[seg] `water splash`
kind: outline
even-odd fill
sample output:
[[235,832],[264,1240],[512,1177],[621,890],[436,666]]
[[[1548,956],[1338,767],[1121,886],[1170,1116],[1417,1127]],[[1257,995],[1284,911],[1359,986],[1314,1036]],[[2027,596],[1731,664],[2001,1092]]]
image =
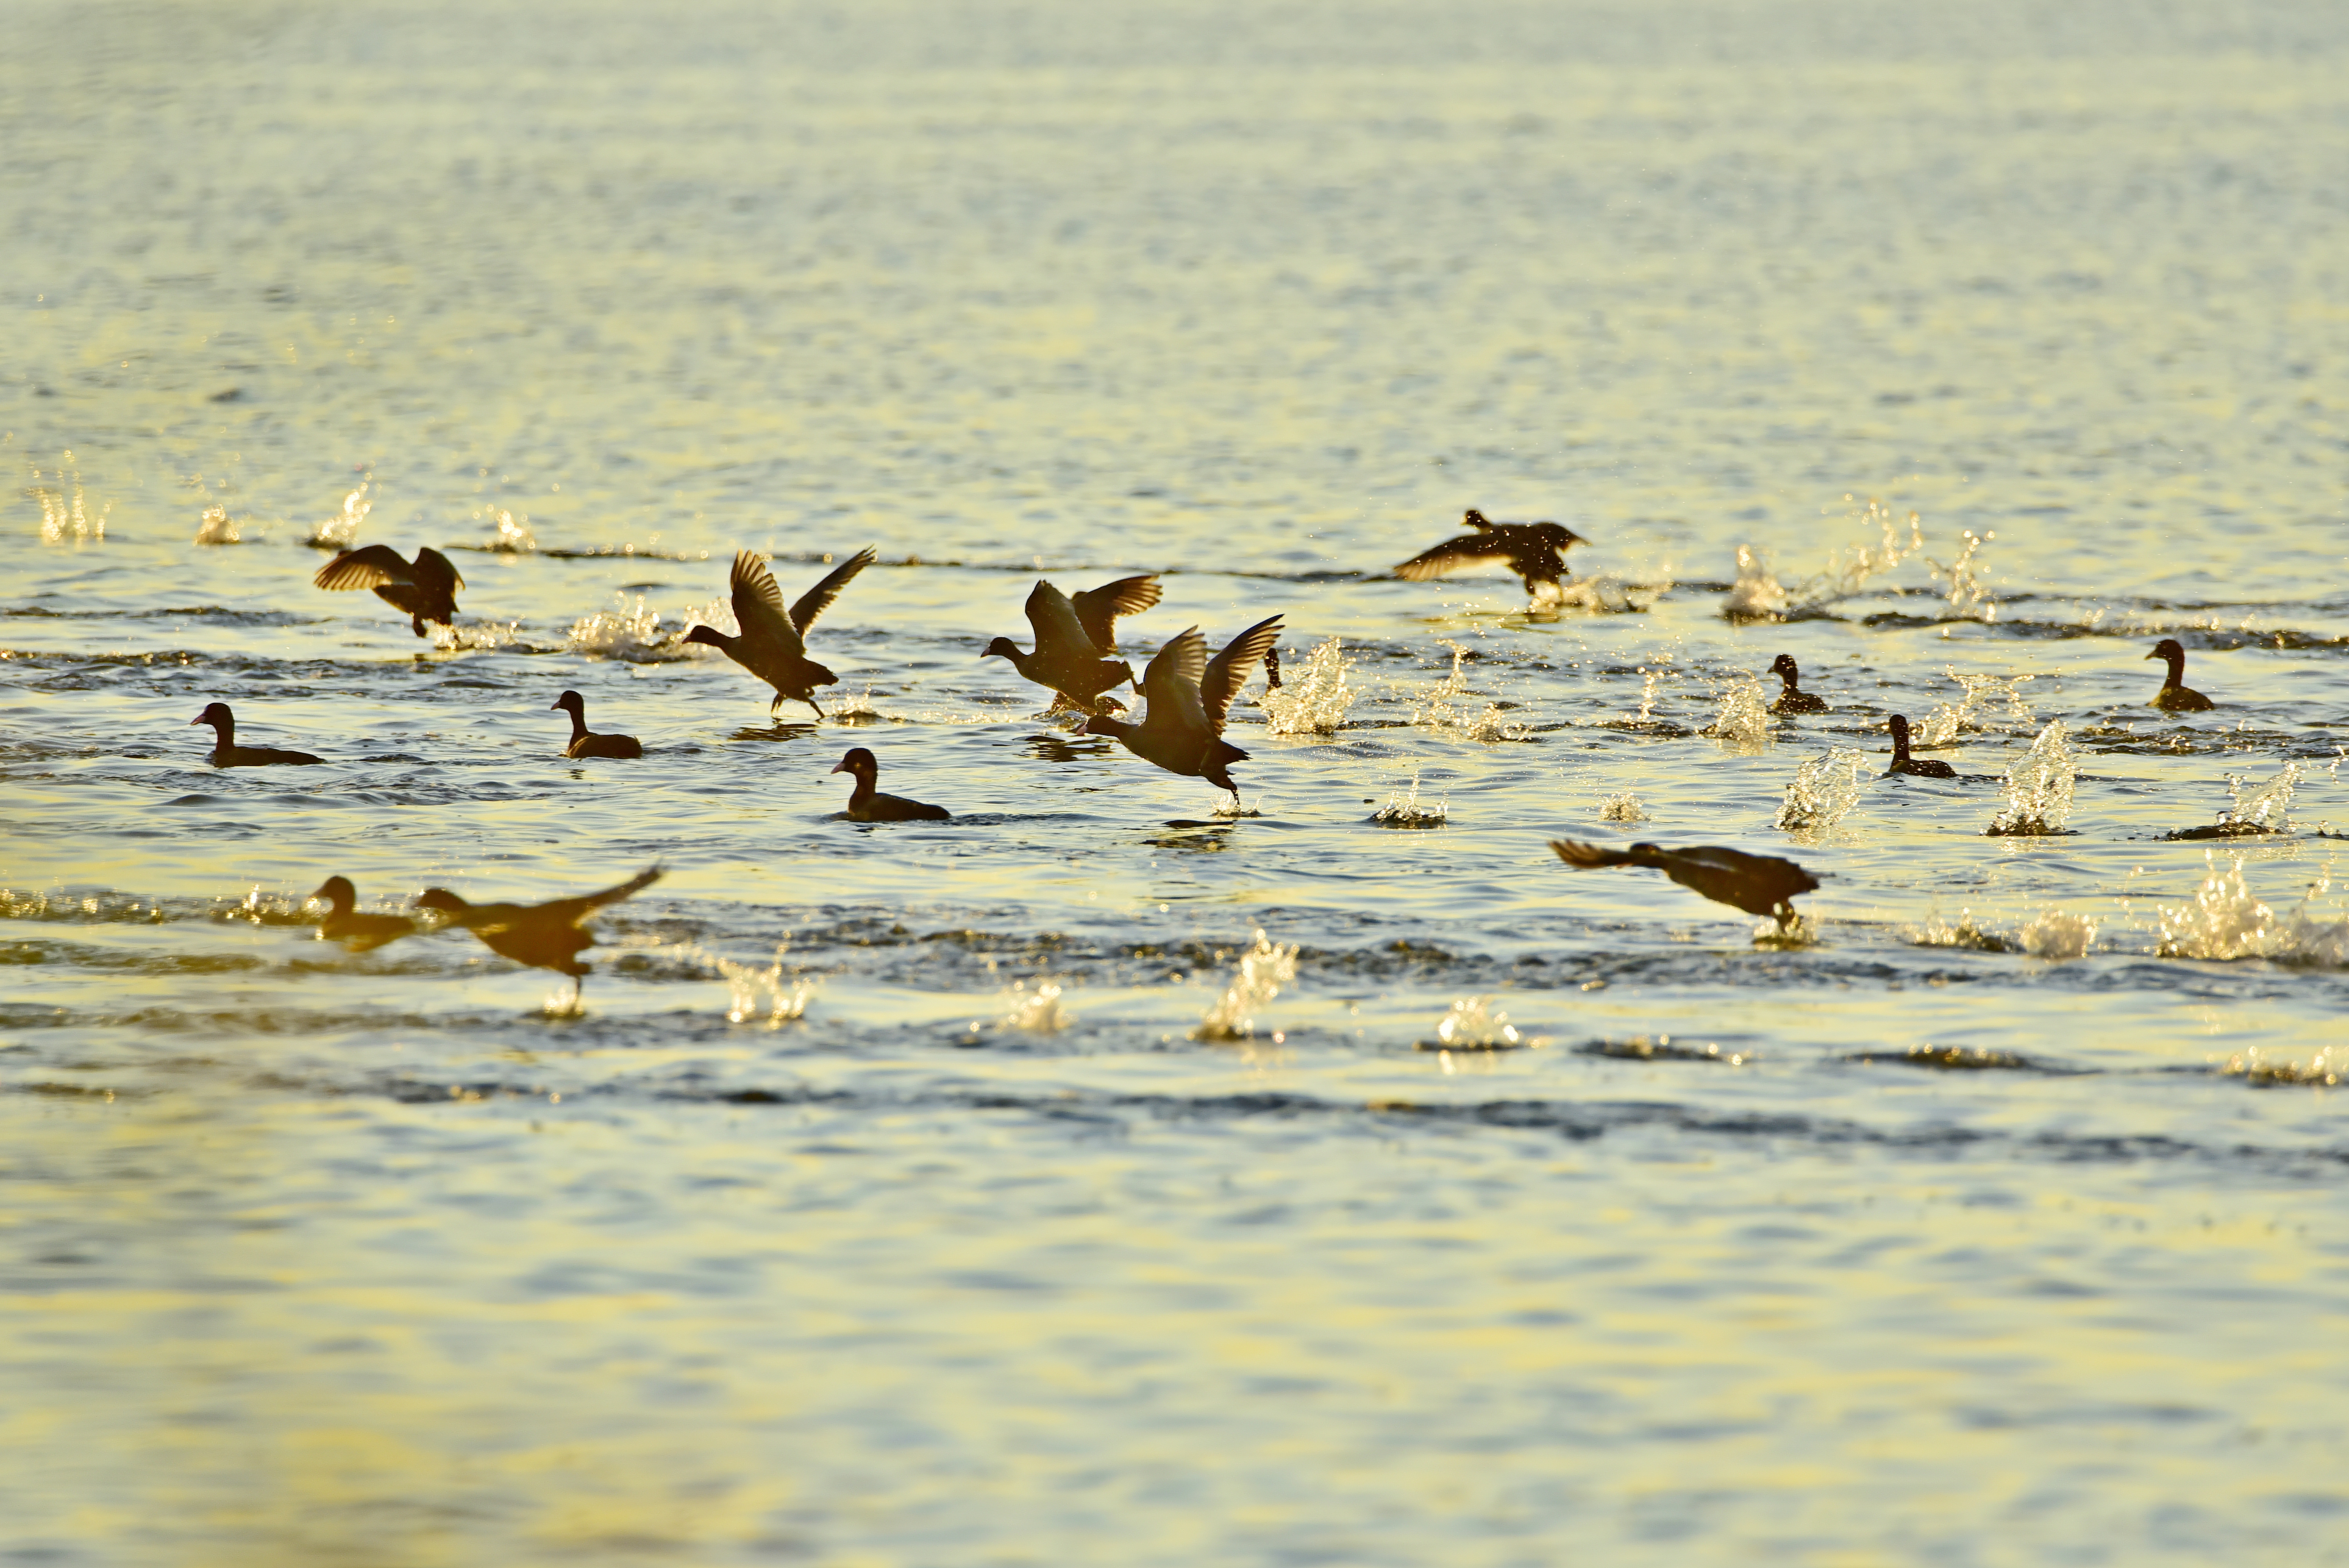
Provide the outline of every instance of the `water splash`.
[[1993,819],[1986,832],[1992,836],[2047,835],[2063,831],[2073,806],[2077,760],[2068,743],[2064,721],[2052,718],[2034,740],[2029,750],[2008,768],[2002,785],[2007,805]]
[[1816,835],[1834,828],[1859,802],[1863,779],[1875,769],[1868,753],[1843,748],[1831,748],[1818,757],[1802,764],[1786,789],[1774,825],[1790,833]]
[[1436,1028],[1437,1048],[1450,1050],[1491,1050],[1515,1048],[1521,1043],[1520,1032],[1507,1022],[1507,1014],[1489,1009],[1490,996],[1479,995],[1454,999]]
[[1723,688],[1713,723],[1702,732],[1717,739],[1725,749],[1749,754],[1767,748],[1772,742],[1772,720],[1764,686],[1759,680],[1748,674]]
[[604,657],[641,664],[673,662],[709,656],[719,651],[704,645],[684,642],[685,634],[697,623],[717,624],[712,616],[722,610],[730,625],[730,608],[722,601],[682,611],[675,626],[665,626],[660,616],[647,607],[643,595],[636,596],[632,606],[625,593],[615,593],[616,610],[595,612],[574,622],[566,637],[566,651],[590,657]]
[[1202,1041],[1242,1041],[1253,1035],[1255,1013],[1274,1000],[1283,986],[1294,984],[1298,946],[1275,944],[1261,929],[1255,931],[1251,945],[1241,954],[1236,973],[1221,996],[1209,1007],[1192,1037]]
[[1440,645],[1451,650],[1454,658],[1447,676],[1434,686],[1413,693],[1408,722],[1463,738],[1489,742],[1523,740],[1528,737],[1525,725],[1505,719],[1501,707],[1487,700],[1479,710],[1465,687],[1464,666],[1468,649],[1459,644],[1446,640]]
[[1965,727],[1987,732],[1994,722],[1985,717],[1992,704],[2003,700],[2005,711],[1994,721],[2001,729],[2017,733],[2028,731],[2036,717],[2020,688],[2036,677],[2029,674],[2007,676],[1961,673],[1945,665],[1944,675],[1961,686],[1963,694],[1955,705],[1940,704],[1914,728],[1915,743],[1921,748],[1949,745]]
[[1651,727],[1653,722],[1652,715],[1661,678],[1661,670],[1641,666],[1638,672],[1643,676],[1642,696],[1634,721],[1641,729]]
[[2099,925],[2093,918],[2051,909],[2044,912],[2017,932],[2017,942],[2023,952],[2033,956],[2053,962],[2071,961],[2084,956],[2093,945]]
[[1764,560],[1748,545],[1737,546],[1737,578],[1723,600],[1722,614],[1724,619],[1740,624],[1783,619],[1788,605],[1786,591],[1770,571]]
[[1630,823],[1650,820],[1644,803],[1634,794],[1627,791],[1603,797],[1599,806],[1599,814],[1601,820]]
[[440,652],[480,651],[516,645],[521,643],[518,621],[486,622],[457,625],[427,624],[433,649]]
[[[874,705],[872,688],[868,686],[862,693],[836,698],[828,711],[829,717],[836,724],[852,726],[878,723],[882,717]],[[686,645],[700,648],[706,645]]]
[[[1803,581],[1792,593],[1795,611],[1811,611],[1858,594],[1871,580],[1889,573],[1904,560],[1920,552],[1923,544],[1920,515],[1912,510],[1905,516],[1909,532],[1905,544],[1899,537],[1892,510],[1879,499],[1871,498],[1848,516],[1863,528],[1872,524],[1879,530],[1879,542],[1873,546],[1864,543],[1832,551],[1821,572]],[[1847,502],[1856,499],[1847,494]]]
[[1443,826],[1448,820],[1448,799],[1424,803],[1420,797],[1420,776],[1415,772],[1407,789],[1398,789],[1392,792],[1386,803],[1370,820],[1380,826],[1400,829],[1430,829]]
[[1333,636],[1314,648],[1300,669],[1293,665],[1283,686],[1264,691],[1259,701],[1272,734],[1334,734],[1340,727],[1356,695],[1346,680],[1353,664],[1342,656],[1340,639]]
[[370,482],[365,481],[345,496],[339,514],[317,523],[302,542],[308,547],[339,552],[350,549],[355,542],[361,525],[374,505],[367,495]]
[[2240,1077],[2254,1087],[2338,1087],[2349,1074],[2349,1053],[2329,1046],[2303,1062],[2296,1058],[2272,1056],[2256,1046],[2244,1052],[2230,1056],[2219,1069],[2223,1076]]
[[1006,988],[1000,998],[1002,1009],[998,1019],[999,1027],[1040,1036],[1051,1036],[1069,1026],[1075,1019],[1062,1003],[1063,988],[1059,983],[1040,978],[1032,982],[1021,980]]
[[2010,940],[1976,923],[1969,909],[1962,908],[1954,924],[1943,918],[1937,906],[1921,925],[1907,929],[1904,938],[1915,946],[1944,947],[1996,953],[2013,952],[2015,946]]
[[2233,775],[2228,777],[2230,805],[2220,812],[2217,826],[2238,832],[2261,832],[2282,831],[2288,828],[2288,811],[2304,765],[2295,760],[2285,765],[2275,776],[2246,795],[2243,791],[2244,777]]
[[230,518],[224,506],[215,504],[202,513],[192,542],[201,546],[232,545],[244,542],[236,525]]
[[1982,545],[1996,536],[1993,531],[1979,536],[1969,530],[1962,532],[1963,544],[1955,561],[1946,565],[1927,557],[1927,564],[1935,581],[1945,584],[1945,599],[1955,617],[1990,623],[1996,620],[1997,607],[1987,586],[1982,583],[1973,562]]
[[72,450],[63,451],[60,469],[47,476],[36,466],[32,470],[31,495],[42,510],[40,541],[45,544],[104,542],[106,521],[113,507],[110,501],[92,513]]
[[495,522],[495,534],[484,547],[489,552],[516,554],[534,553],[539,546],[526,518],[502,509],[492,509],[488,514]]

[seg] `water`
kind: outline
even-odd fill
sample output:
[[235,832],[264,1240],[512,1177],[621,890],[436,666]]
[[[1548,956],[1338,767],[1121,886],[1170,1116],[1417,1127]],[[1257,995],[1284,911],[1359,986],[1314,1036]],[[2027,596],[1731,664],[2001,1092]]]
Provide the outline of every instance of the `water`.
[[[104,30],[60,5],[9,9],[0,434],[16,566],[0,597],[1,1165],[0,1553],[61,1563],[2002,1562],[2343,1562],[2346,908],[2332,866],[2349,646],[2338,463],[2349,27],[2337,6],[1534,6],[537,9],[164,7]],[[1338,640],[1336,727],[1278,731],[1253,683],[1234,709],[1249,817],[1074,728],[983,648],[1045,573],[1068,589],[1160,571],[1165,603],[1121,626],[1123,657],[1281,613],[1290,671]],[[311,939],[297,903],[332,872],[386,911],[429,886],[526,900],[603,887],[658,861],[665,879],[605,917],[580,1018],[543,1011],[568,985],[449,932],[351,956]],[[788,594],[868,542],[881,556],[814,627],[827,725],[676,636],[719,599],[734,549],[769,550]],[[1757,947],[1753,920],[1644,872],[1568,872],[1549,837],[1731,843],[1811,867],[1807,944]],[[1473,506],[1574,527],[1573,592],[1532,617],[1513,578],[1384,579]],[[468,583],[456,633],[422,641],[371,594],[316,592],[316,541],[448,548]],[[2005,778],[2052,719],[2077,760],[2066,834],[1986,838]],[[1708,736],[1724,690],[1784,650],[1826,704],[1746,753]],[[191,717],[211,699],[326,768],[214,772]],[[850,745],[952,823],[837,822]],[[1956,781],[1882,778],[1885,716],[1940,707]],[[1841,750],[1852,803],[1824,830],[1779,827],[1789,777]],[[2298,763],[2285,832],[2177,841]],[[564,687],[643,761],[563,760]],[[1477,998],[1519,1049],[1420,1049]],[[2151,710],[2167,634],[2215,712]],[[1413,779],[1441,828],[1396,833],[1371,820]],[[243,542],[192,542],[217,507]]]

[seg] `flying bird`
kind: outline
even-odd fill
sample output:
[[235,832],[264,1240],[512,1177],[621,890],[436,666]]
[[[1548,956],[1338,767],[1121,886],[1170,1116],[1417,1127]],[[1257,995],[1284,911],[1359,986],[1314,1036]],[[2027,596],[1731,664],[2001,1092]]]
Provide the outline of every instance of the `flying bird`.
[[1708,898],[1754,914],[1775,916],[1783,931],[1799,917],[1788,901],[1820,885],[1809,872],[1793,861],[1718,846],[1700,846],[1672,851],[1647,842],[1633,843],[1626,850],[1610,850],[1585,842],[1552,840],[1549,846],[1567,863],[1581,870],[1633,865],[1661,870],[1671,880]]
[[805,702],[822,720],[825,716],[812,696],[814,688],[838,682],[833,671],[806,658],[804,633],[852,580],[876,558],[869,546],[830,573],[786,611],[778,584],[763,559],[751,550],[738,551],[730,576],[731,605],[741,633],[732,638],[703,624],[691,627],[684,641],[714,646],[775,689],[771,716],[786,699]]
[[574,1006],[577,1006],[589,966],[574,955],[593,944],[595,938],[582,928],[582,923],[605,905],[624,900],[659,879],[663,869],[656,864],[625,882],[595,893],[529,906],[507,903],[475,904],[445,889],[429,888],[416,899],[416,907],[443,914],[445,925],[469,929],[494,953],[525,965],[548,968],[574,978]]
[[413,634],[424,637],[426,623],[451,625],[456,612],[455,593],[466,585],[446,556],[429,547],[420,548],[413,563],[404,560],[389,545],[377,544],[338,553],[316,573],[314,586],[329,591],[372,589],[380,599],[410,616]]
[[1025,603],[1025,613],[1033,632],[1035,651],[1025,654],[1006,636],[991,639],[980,657],[1004,656],[1024,678],[1055,691],[1061,699],[1089,715],[1118,707],[1102,694],[1133,680],[1130,665],[1113,658],[1115,620],[1155,606],[1163,596],[1155,573],[1126,578],[1070,596],[1047,581],[1039,580]]
[[1498,524],[1473,507],[1464,512],[1464,522],[1475,531],[1444,542],[1395,567],[1396,575],[1411,581],[1430,580],[1477,566],[1504,563],[1521,579],[1530,598],[1537,598],[1545,585],[1555,594],[1568,573],[1561,556],[1572,544],[1589,542],[1563,525],[1551,521]]
[[1187,628],[1164,646],[1146,667],[1141,685],[1146,710],[1139,725],[1100,714],[1087,719],[1085,733],[1113,737],[1135,755],[1172,773],[1202,778],[1233,794],[1237,810],[1240,792],[1227,771],[1230,763],[1247,759],[1248,754],[1221,738],[1228,709],[1251,669],[1261,661],[1279,635],[1281,617],[1276,614],[1245,630],[1210,661],[1197,627]]

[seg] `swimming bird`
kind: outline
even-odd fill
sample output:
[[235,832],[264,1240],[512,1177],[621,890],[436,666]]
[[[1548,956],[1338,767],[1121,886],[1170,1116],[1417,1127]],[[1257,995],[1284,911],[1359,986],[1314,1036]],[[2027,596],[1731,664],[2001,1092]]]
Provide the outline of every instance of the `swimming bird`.
[[1783,691],[1771,706],[1771,711],[1781,713],[1808,713],[1827,711],[1827,706],[1822,698],[1798,689],[1799,672],[1795,660],[1782,652],[1774,660],[1769,669],[1782,678]]
[[1893,740],[1893,759],[1884,777],[1899,774],[1934,778],[1956,778],[1956,771],[1949,763],[1937,759],[1917,759],[1911,757],[1909,749],[1910,725],[1905,716],[1896,715],[1889,716],[1888,723]]
[[564,754],[570,758],[637,758],[643,757],[643,748],[636,738],[626,735],[592,733],[587,729],[584,717],[584,700],[575,690],[565,690],[549,709],[564,709],[569,712],[572,721],[572,738]]
[[416,921],[405,915],[359,913],[355,911],[356,894],[353,883],[340,875],[331,877],[304,902],[324,901],[331,906],[318,926],[321,939],[340,943],[353,953],[366,952],[418,932]]
[[574,977],[575,1006],[590,967],[574,957],[595,940],[580,924],[604,906],[624,900],[659,879],[663,869],[656,864],[622,883],[595,893],[529,906],[505,903],[475,904],[445,889],[429,888],[418,897],[415,907],[441,913],[445,925],[469,929],[494,953],[525,965],[548,968]]
[[1754,914],[1775,916],[1783,930],[1799,918],[1788,901],[1820,885],[1815,877],[1793,861],[1714,845],[1669,850],[1652,843],[1638,842],[1620,851],[1574,841],[1550,841],[1550,847],[1565,862],[1583,870],[1629,865],[1658,869],[1675,882],[1708,898]]
[[297,751],[236,745],[235,740],[235,719],[228,705],[213,701],[190,724],[213,727],[217,740],[209,759],[219,768],[282,765],[320,765],[324,759],[315,755]]
[[1465,511],[1463,522],[1476,531],[1444,542],[1396,566],[1395,574],[1411,581],[1425,581],[1476,566],[1503,562],[1522,580],[1529,597],[1539,597],[1537,590],[1545,585],[1556,592],[1567,573],[1561,554],[1573,544],[1589,542],[1557,522],[1495,523],[1474,508]]
[[1248,754],[1220,738],[1229,707],[1254,665],[1262,659],[1279,635],[1281,617],[1276,614],[1245,630],[1210,661],[1198,628],[1191,626],[1166,644],[1146,666],[1142,684],[1146,713],[1138,725],[1099,714],[1088,719],[1085,733],[1113,737],[1138,757],[1171,772],[1202,778],[1234,795],[1237,810],[1240,792],[1227,772],[1230,763],[1246,759]]
[[446,556],[429,547],[420,547],[413,562],[406,562],[388,545],[378,544],[338,553],[316,573],[314,586],[329,591],[372,589],[380,599],[411,616],[411,629],[418,637],[426,636],[426,623],[451,625],[456,612],[455,593],[466,585]]
[[1155,606],[1163,596],[1154,573],[1122,579],[1070,597],[1047,581],[1039,580],[1025,603],[1025,613],[1033,632],[1035,652],[1024,654],[1008,637],[992,638],[980,656],[1004,656],[1024,678],[1055,691],[1061,698],[1089,715],[1104,709],[1121,711],[1114,703],[1104,704],[1102,693],[1133,681],[1130,665],[1105,656],[1114,651],[1114,624],[1117,619]]
[[825,716],[812,696],[815,687],[837,683],[833,671],[805,657],[804,633],[850,581],[876,558],[869,546],[830,573],[786,611],[776,582],[762,557],[749,550],[738,551],[730,576],[731,604],[741,633],[733,638],[705,625],[693,626],[683,640],[714,646],[775,689],[771,716],[785,699],[805,702],[822,720]]
[[952,815],[946,809],[877,791],[877,760],[871,750],[861,747],[850,749],[831,771],[850,773],[855,782],[852,795],[843,814],[854,821],[949,820]]
[[2166,660],[2168,670],[2163,686],[2148,705],[2168,711],[2200,711],[2213,709],[2216,705],[2206,696],[2181,684],[2186,652],[2175,638],[2163,638],[2145,658]]

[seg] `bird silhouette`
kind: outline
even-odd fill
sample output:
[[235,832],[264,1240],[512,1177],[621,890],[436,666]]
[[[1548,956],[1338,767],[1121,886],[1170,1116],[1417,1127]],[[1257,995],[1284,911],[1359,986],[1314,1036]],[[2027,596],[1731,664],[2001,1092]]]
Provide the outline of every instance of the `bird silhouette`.
[[350,880],[338,875],[330,877],[304,902],[326,902],[330,907],[319,924],[319,934],[323,940],[337,942],[353,953],[366,952],[418,932],[417,923],[409,916],[356,912],[356,891]]
[[1229,707],[1251,669],[1276,643],[1282,618],[1277,614],[1246,629],[1210,661],[1198,628],[1188,628],[1166,644],[1146,666],[1142,684],[1146,711],[1138,725],[1099,714],[1087,720],[1085,733],[1113,737],[1135,755],[1177,775],[1201,777],[1232,794],[1237,810],[1240,791],[1227,771],[1230,763],[1246,759],[1248,754],[1220,738]]
[[329,591],[373,590],[379,598],[410,616],[413,634],[423,638],[427,622],[450,626],[457,610],[454,594],[466,584],[445,555],[427,546],[419,549],[413,562],[402,559],[390,546],[377,544],[338,553],[316,573],[314,586]]
[[574,1006],[578,1003],[590,965],[578,961],[574,954],[593,944],[594,937],[581,927],[583,922],[603,907],[626,898],[658,880],[663,869],[657,865],[617,885],[594,893],[530,906],[506,903],[475,904],[441,887],[428,889],[416,899],[416,907],[441,914],[444,925],[466,928],[495,953],[525,965],[548,968],[574,978]]
[[1545,585],[1555,593],[1568,574],[1562,556],[1572,544],[1589,542],[1568,528],[1553,521],[1499,524],[1474,508],[1465,511],[1463,522],[1475,531],[1441,542],[1395,567],[1396,575],[1411,581],[1425,581],[1482,565],[1504,563],[1522,580],[1530,599]]
[[2166,711],[2202,711],[2215,708],[2213,701],[2203,694],[2184,686],[2182,682],[2185,651],[2175,638],[2165,638],[2158,642],[2146,658],[2166,660],[2168,668],[2164,684],[2148,705]]
[[1771,711],[1781,713],[1812,713],[1827,711],[1827,704],[1816,696],[1801,691],[1798,686],[1799,670],[1792,655],[1781,653],[1773,661],[1770,669],[1782,679],[1783,691],[1771,706]]
[[849,750],[831,771],[834,773],[848,772],[854,780],[854,790],[843,815],[855,821],[948,820],[952,815],[946,809],[877,791],[877,759],[869,749],[860,747]]
[[1883,777],[1898,775],[1949,779],[1956,778],[1955,769],[1947,762],[1937,759],[1916,759],[1910,754],[1910,725],[1905,716],[1896,714],[1889,717],[1888,725],[1893,742],[1893,760]]
[[980,657],[1004,656],[1024,678],[1050,689],[1070,705],[1088,714],[1120,709],[1102,694],[1133,680],[1129,664],[1106,656],[1114,652],[1114,621],[1154,606],[1163,596],[1155,573],[1126,578],[1069,597],[1049,581],[1037,582],[1023,607],[1033,634],[1034,652],[1025,654],[1007,637],[993,637]]
[[284,765],[321,765],[323,758],[306,752],[238,745],[235,740],[236,720],[227,704],[212,702],[190,725],[210,726],[215,729],[216,743],[208,758],[219,768]]
[[626,735],[592,733],[588,730],[584,717],[584,700],[576,690],[564,690],[550,708],[568,711],[572,720],[572,735],[564,755],[574,759],[591,758],[637,758],[643,756],[643,746],[635,737]]
[[1632,843],[1627,850],[1610,850],[1585,842],[1552,840],[1549,846],[1565,862],[1582,870],[1633,865],[1661,870],[1671,880],[1708,898],[1754,914],[1774,916],[1784,930],[1799,918],[1788,901],[1820,885],[1809,872],[1793,861],[1719,846],[1668,849],[1648,842]]
[[750,550],[737,552],[730,576],[731,606],[741,632],[731,637],[702,624],[688,629],[684,641],[714,646],[775,689],[771,716],[786,699],[805,702],[822,720],[825,716],[812,696],[815,687],[837,683],[833,671],[807,658],[803,634],[844,587],[876,557],[869,546],[830,573],[786,611],[778,584],[763,559]]

